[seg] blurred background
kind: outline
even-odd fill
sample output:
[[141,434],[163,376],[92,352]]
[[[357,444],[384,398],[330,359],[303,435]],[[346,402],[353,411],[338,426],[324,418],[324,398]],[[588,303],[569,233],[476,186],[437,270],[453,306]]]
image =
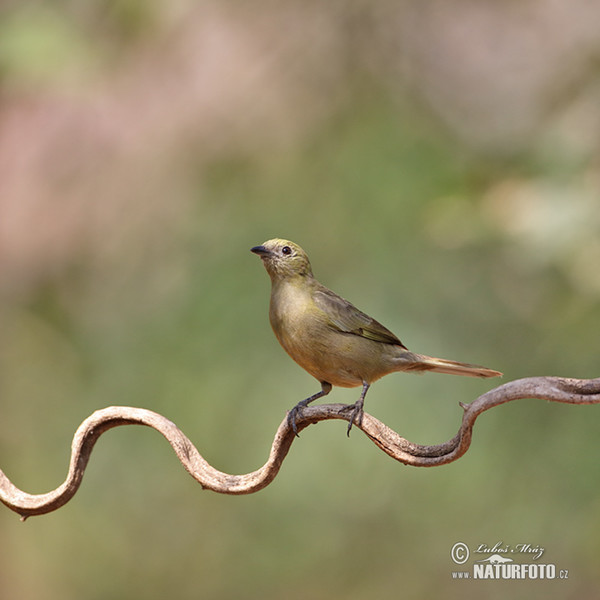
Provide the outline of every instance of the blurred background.
[[[290,406],[318,390],[318,384],[288,358],[276,342],[268,322],[269,277],[249,248],[273,237],[288,237],[308,250],[317,278],[387,325],[414,351],[490,366],[505,373],[504,381],[533,375],[597,378],[600,352],[600,3],[587,1],[451,2],[292,1],[3,0],[0,17],[0,466],[16,485],[31,493],[43,493],[63,482],[72,435],[81,421],[98,408],[117,404],[149,408],[176,422],[213,466],[233,474],[253,471],[266,460],[274,432]],[[362,598],[393,597],[500,598],[583,598],[597,592],[600,545],[599,409],[525,400],[496,408],[478,419],[470,451],[456,463],[433,469],[406,468],[383,455],[357,430],[347,440],[344,422],[326,422],[302,432],[273,484],[255,495],[234,498],[203,491],[183,470],[165,441],[153,430],[125,426],[105,434],[96,446],[79,493],[60,511],[20,523],[16,515],[0,506],[0,587],[3,597],[41,600],[128,598]],[[365,408],[404,436],[418,443],[441,443],[456,434],[462,414],[458,401],[468,402],[500,382],[434,375],[392,375],[372,386]],[[542,561],[570,571],[568,581],[459,582],[452,579],[451,547],[460,541],[472,546],[528,543],[546,548]],[[331,402],[354,402],[359,390],[335,390]]]

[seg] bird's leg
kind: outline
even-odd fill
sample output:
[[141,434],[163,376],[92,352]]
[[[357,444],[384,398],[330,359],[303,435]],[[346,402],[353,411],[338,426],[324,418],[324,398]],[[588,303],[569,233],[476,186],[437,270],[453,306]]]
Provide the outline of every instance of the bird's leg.
[[297,403],[288,413],[288,422],[297,438],[299,437],[296,424],[296,418],[299,412],[309,404],[314,401],[330,393],[332,386],[329,382],[321,382],[321,391]]
[[347,435],[349,436],[354,422],[356,421],[359,426],[362,422],[364,400],[367,392],[370,386],[370,384],[363,380],[363,386],[361,394],[358,400],[353,404],[346,407],[347,410],[352,410],[347,430]]

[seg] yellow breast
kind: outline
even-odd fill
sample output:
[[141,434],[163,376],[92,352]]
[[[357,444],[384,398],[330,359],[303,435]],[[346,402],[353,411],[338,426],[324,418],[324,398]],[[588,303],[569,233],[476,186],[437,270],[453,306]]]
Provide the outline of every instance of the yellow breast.
[[371,359],[376,358],[369,350],[379,354],[378,344],[351,334],[343,333],[332,328],[328,317],[313,301],[310,290],[287,282],[273,288],[271,299],[270,316],[271,325],[278,340],[287,353],[302,367],[319,381],[325,381],[337,386],[352,387],[361,385],[364,380],[372,381],[382,375],[371,363]]

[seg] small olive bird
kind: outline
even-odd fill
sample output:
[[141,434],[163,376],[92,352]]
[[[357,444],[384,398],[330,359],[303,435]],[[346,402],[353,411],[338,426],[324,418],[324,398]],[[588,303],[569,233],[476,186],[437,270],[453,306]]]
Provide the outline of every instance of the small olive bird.
[[288,422],[297,436],[296,418],[299,412],[310,403],[328,394],[333,386],[348,387],[363,386],[357,403],[348,406],[350,413],[348,435],[354,422],[361,423],[365,396],[371,384],[385,375],[397,371],[434,372],[487,378],[499,376],[503,373],[480,366],[426,356],[410,352],[395,335],[378,322],[320,283],[314,278],[308,256],[302,248],[293,242],[281,239],[273,239],[250,249],[261,258],[272,282],[269,317],[272,328],[279,342],[291,358],[321,383],[321,391],[299,402],[288,414]]

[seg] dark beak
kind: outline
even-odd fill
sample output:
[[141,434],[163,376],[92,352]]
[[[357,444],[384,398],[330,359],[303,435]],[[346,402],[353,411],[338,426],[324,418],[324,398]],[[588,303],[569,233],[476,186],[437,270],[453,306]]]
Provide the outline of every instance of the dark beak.
[[269,255],[272,252],[265,247],[265,246],[260,245],[251,248],[251,252],[255,253],[261,257]]

